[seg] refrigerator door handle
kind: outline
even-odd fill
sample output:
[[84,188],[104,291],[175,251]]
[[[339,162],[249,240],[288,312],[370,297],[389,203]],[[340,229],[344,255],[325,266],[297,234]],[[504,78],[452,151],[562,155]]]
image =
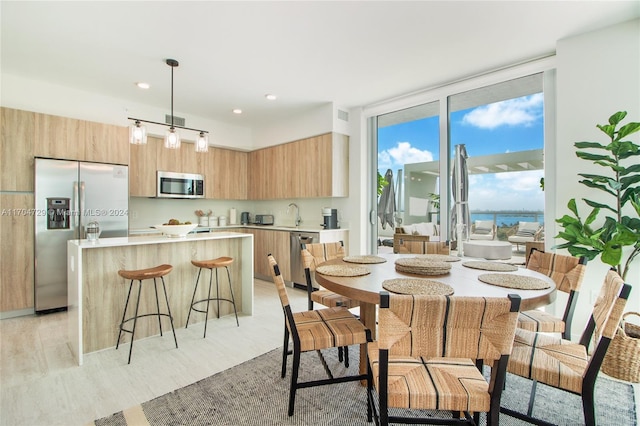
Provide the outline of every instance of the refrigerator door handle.
[[[84,181],[80,181],[80,192],[79,190],[80,200],[78,216],[84,215],[85,213],[85,183]],[[85,237],[84,233],[84,229],[81,228],[79,234],[81,239],[84,239]],[[81,219],[81,224],[83,223]]]
[[77,228],[79,225],[79,215],[77,214],[79,211],[79,192],[78,181],[74,181],[73,186],[73,200],[70,213],[71,214],[73,215],[73,226]]

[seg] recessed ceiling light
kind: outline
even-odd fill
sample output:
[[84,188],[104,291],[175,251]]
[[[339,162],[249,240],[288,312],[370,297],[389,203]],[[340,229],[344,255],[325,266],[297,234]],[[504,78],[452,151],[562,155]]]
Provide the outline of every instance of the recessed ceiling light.
[[266,94],[265,97],[267,100],[276,100],[277,98],[277,96],[273,94]]
[[238,108],[235,109],[234,108],[232,112],[236,114],[242,114],[242,110]]
[[149,89],[151,84],[143,82],[138,82],[136,83],[135,83],[138,88],[145,89]]

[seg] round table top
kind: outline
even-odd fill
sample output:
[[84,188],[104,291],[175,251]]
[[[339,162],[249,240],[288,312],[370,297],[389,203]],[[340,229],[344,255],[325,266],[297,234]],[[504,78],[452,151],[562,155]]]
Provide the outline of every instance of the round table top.
[[[518,294],[521,298],[521,311],[528,310],[547,305],[553,302],[556,296],[556,286],[552,279],[540,273],[524,268],[520,268],[516,271],[510,273],[542,279],[550,284],[550,288],[539,290],[526,290],[507,288],[483,283],[478,279],[479,275],[495,272],[484,270],[474,269],[463,266],[463,262],[477,259],[468,259],[462,258],[461,261],[449,262],[451,266],[451,272],[445,275],[426,276],[395,271],[395,259],[416,257],[416,254],[380,254],[387,262],[374,264],[358,265],[368,269],[372,272],[366,275],[351,277],[332,276],[316,273],[315,278],[318,283],[325,288],[339,294],[364,303],[379,304],[379,293],[384,290],[381,284],[386,280],[401,278],[422,278],[441,282],[450,285],[454,290],[454,296],[489,297],[505,297],[509,294]],[[340,259],[334,259],[318,265],[345,265],[354,266],[354,264],[345,262]]]

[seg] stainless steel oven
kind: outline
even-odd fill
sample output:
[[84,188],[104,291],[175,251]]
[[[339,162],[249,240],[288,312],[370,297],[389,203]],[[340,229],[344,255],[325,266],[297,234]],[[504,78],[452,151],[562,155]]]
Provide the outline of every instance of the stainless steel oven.
[[157,198],[204,198],[204,176],[199,174],[180,173],[161,171],[157,171]]

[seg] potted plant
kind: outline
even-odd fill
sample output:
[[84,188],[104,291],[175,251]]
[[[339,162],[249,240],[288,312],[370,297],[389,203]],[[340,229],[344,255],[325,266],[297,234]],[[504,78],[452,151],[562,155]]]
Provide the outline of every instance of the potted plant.
[[[600,255],[602,262],[615,268],[624,280],[631,264],[640,252],[640,145],[624,139],[640,130],[640,123],[632,122],[619,126],[627,114],[625,110],[611,115],[607,124],[597,126],[609,139],[607,146],[597,142],[577,142],[573,145],[580,150],[575,152],[579,158],[589,161],[606,169],[605,175],[596,174],[578,173],[583,178],[578,182],[588,187],[604,192],[611,198],[611,202],[607,204],[583,198],[583,202],[593,209],[584,220],[580,216],[575,198],[569,201],[567,206],[574,215],[565,215],[556,221],[564,230],[560,231],[556,237],[567,241],[553,248],[566,248],[573,256],[585,256],[589,261]],[[627,204],[632,207],[628,211],[635,215],[629,217],[623,210]],[[602,211],[605,215],[604,222],[596,221]],[[627,248],[631,249],[627,257],[622,259]]]

